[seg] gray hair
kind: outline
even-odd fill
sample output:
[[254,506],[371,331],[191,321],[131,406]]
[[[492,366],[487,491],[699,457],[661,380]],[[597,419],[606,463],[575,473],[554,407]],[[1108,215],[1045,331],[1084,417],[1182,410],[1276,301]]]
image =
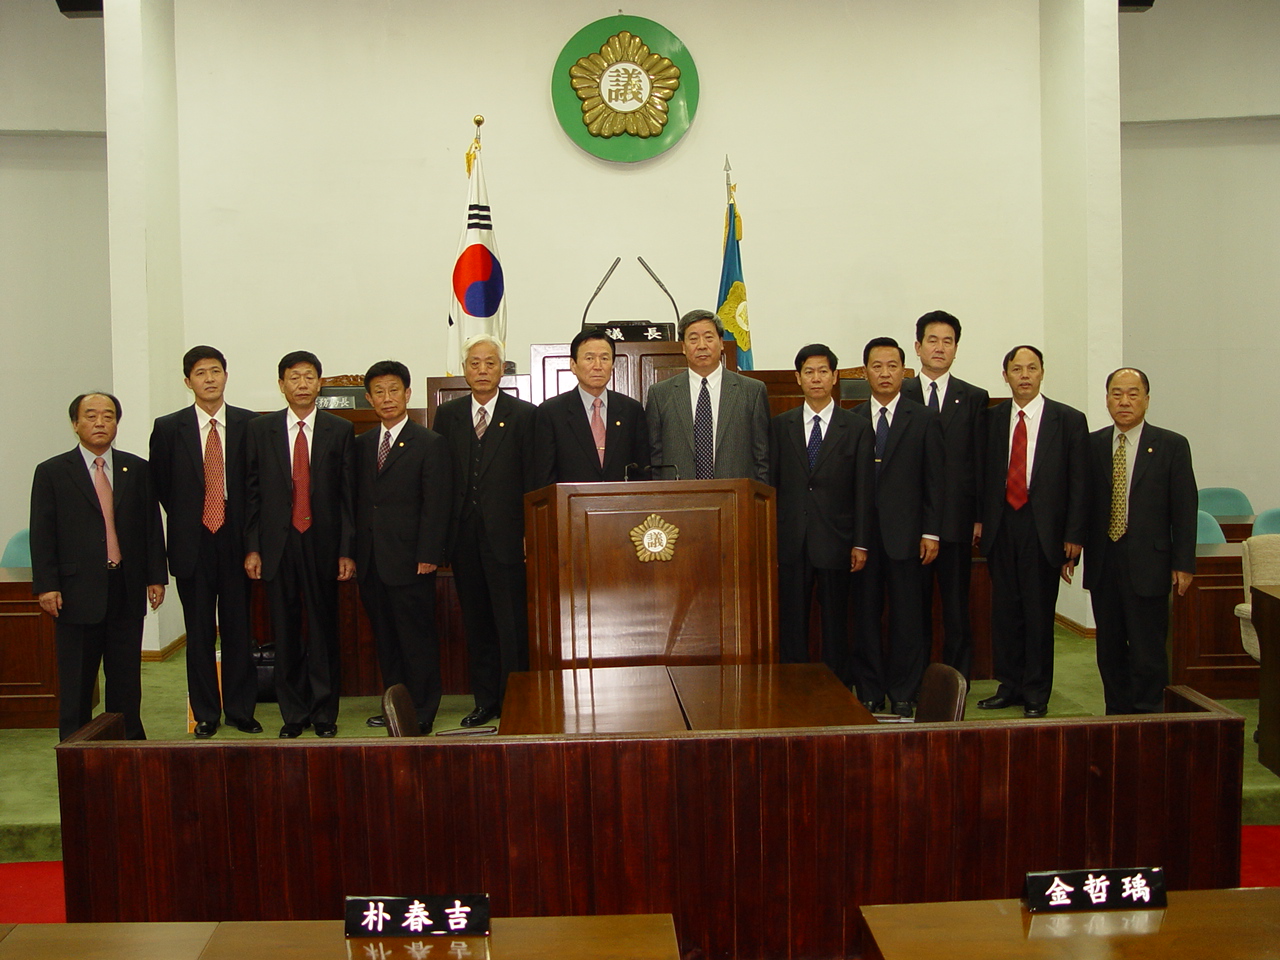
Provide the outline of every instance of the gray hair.
[[462,349],[462,358],[464,363],[472,348],[478,344],[485,343],[492,345],[495,349],[497,353],[500,366],[505,362],[505,355],[503,343],[492,335],[487,333],[473,336],[467,339],[464,343]]
[[709,321],[713,323],[721,340],[724,336],[724,328],[723,323],[716,313],[702,309],[693,309],[680,318],[677,329],[677,339],[683,340],[688,327],[697,322],[704,321]]

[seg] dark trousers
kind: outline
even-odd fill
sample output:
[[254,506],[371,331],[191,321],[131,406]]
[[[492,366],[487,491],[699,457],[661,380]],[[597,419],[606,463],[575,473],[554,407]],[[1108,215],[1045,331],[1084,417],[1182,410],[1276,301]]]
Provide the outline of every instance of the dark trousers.
[[1041,547],[1031,507],[1027,505],[1016,511],[1006,504],[999,531],[989,553],[989,568],[992,581],[992,651],[995,677],[1000,681],[998,696],[1034,704],[1047,704],[1051,695],[1054,661],[1054,621],[1060,569],[1047,562]]
[[810,612],[813,590],[817,587],[821,624],[821,659],[846,686],[852,685],[851,655],[848,626],[851,578],[849,570],[820,569],[804,562],[796,564],[779,564],[779,626],[780,658],[782,663],[809,663]]
[[490,547],[481,517],[473,513],[461,521],[452,566],[466,633],[471,688],[477,707],[501,707],[508,674],[529,669],[525,566],[523,562],[512,564],[498,562]]
[[275,686],[283,721],[290,724],[336,723],[339,708],[340,660],[337,633],[337,557],[316,557],[311,530],[300,534],[291,526],[276,577],[266,583],[271,620],[276,649]]
[[417,576],[413,582],[405,585],[386,585],[380,577],[371,554],[370,569],[360,571],[359,587],[362,601],[373,630],[384,688],[404,683],[412,698],[418,722],[428,729],[433,723],[441,701],[442,687],[435,610],[436,573]]
[[[257,688],[256,670],[252,657],[249,608],[249,581],[244,571],[244,552],[242,544],[228,525],[224,525],[216,534],[200,527],[201,541],[194,575],[175,579],[183,607],[186,635],[186,664],[189,696],[194,720],[218,722],[224,712],[228,723],[248,722],[254,718]],[[219,697],[215,648],[220,638],[221,650],[222,692]]]
[[944,641],[942,662],[954,668],[967,678],[971,675],[972,659],[972,635],[970,617],[969,596],[972,566],[972,546],[967,542],[940,541],[938,555],[933,563],[923,568],[924,609],[927,620],[932,621],[934,583],[936,579],[941,601]]
[[[917,557],[900,560],[891,559],[884,550],[879,530],[875,525],[868,553],[868,560],[862,571],[853,575],[856,633],[852,659],[852,672],[858,698],[863,701],[880,702],[887,692],[892,703],[914,702],[928,658],[927,620],[921,602],[923,587],[923,566]],[[886,598],[888,602],[889,643],[887,664],[883,663],[881,628]]]
[[100,664],[105,674],[105,711],[123,713],[126,737],[132,740],[147,739],[140,716],[141,692],[140,664],[143,620],[122,615],[127,608],[123,571],[117,570],[108,573],[108,604],[106,618],[95,624],[72,624],[58,617],[55,630],[59,683],[59,737],[64,740],[92,719],[91,699]]
[[1166,649],[1169,618],[1169,599],[1167,595],[1153,597],[1137,595],[1132,583],[1128,538],[1123,536],[1120,541],[1102,547],[1101,576],[1090,592],[1096,624],[1096,656],[1105,696],[1108,715],[1163,712],[1163,689],[1170,682]]

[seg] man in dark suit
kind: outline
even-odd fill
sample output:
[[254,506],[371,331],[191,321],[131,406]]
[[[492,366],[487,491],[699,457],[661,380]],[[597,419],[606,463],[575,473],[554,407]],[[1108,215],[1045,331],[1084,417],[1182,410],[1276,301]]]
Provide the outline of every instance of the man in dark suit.
[[944,440],[943,497],[941,508],[941,537],[937,560],[924,571],[924,605],[927,628],[932,616],[935,577],[941,597],[944,643],[942,661],[960,671],[966,678],[971,674],[972,648],[969,601],[973,546],[980,536],[979,510],[982,468],[985,456],[988,392],[950,374],[961,334],[960,320],[945,311],[933,311],[917,319],[915,350],[920,363],[920,376],[903,381],[903,395],[938,413]]
[[119,401],[111,394],[93,393],[79,396],[70,404],[69,417],[80,442],[75,449],[38,464],[33,478],[30,524],[32,589],[44,611],[55,618],[59,687],[59,735],[63,741],[92,718],[91,698],[101,662],[105,673],[105,709],[123,714],[128,739],[146,739],[140,716],[141,690],[140,660],[143,623],[148,602],[154,611],[163,601],[167,579],[161,523],[146,460],[112,448],[121,412]]
[[1097,630],[1095,647],[1108,714],[1153,713],[1163,710],[1163,691],[1169,680],[1166,644],[1171,586],[1184,595],[1195,572],[1198,495],[1187,438],[1144,421],[1149,403],[1149,380],[1143,371],[1122,367],[1106,379],[1107,407],[1114,424],[1090,434],[1090,517],[1085,554],[1085,587],[1090,590]]
[[[913,716],[917,692],[928,658],[927,620],[922,603],[924,568],[936,559],[941,525],[943,438],[937,415],[901,394],[906,355],[894,338],[873,338],[864,349],[863,360],[872,398],[853,412],[871,422],[874,438],[875,507],[872,512],[866,565],[855,578],[856,632],[852,670],[859,699],[873,712],[880,710],[887,692],[894,712],[903,717]],[[882,662],[881,626],[886,594],[888,599],[889,661],[886,667]]]
[[[249,587],[244,568],[244,440],[247,424],[256,414],[223,402],[227,378],[226,359],[217,348],[201,345],[188,350],[183,359],[184,382],[194,395],[194,405],[156,419],[150,439],[150,471],[155,492],[168,517],[168,560],[182,603],[186,633],[186,666],[189,697],[197,738],[206,739],[216,734],[224,711],[228,722],[247,734],[263,732],[255,717],[257,685],[249,623]],[[221,697],[219,693],[217,651],[221,645]]]
[[805,404],[774,417],[770,425],[770,482],[776,489],[779,596],[780,658],[783,663],[808,662],[809,617],[813,587],[817,584],[822,628],[822,659],[847,687],[853,683],[848,628],[851,575],[865,566],[874,483],[874,436],[868,422],[839,406],[832,397],[839,363],[833,351],[822,343],[802,347],[795,359],[797,381],[805,395]]
[[989,412],[981,547],[988,561],[992,584],[992,640],[994,671],[1000,683],[996,694],[978,702],[984,710],[1023,705],[1026,717],[1044,717],[1052,688],[1055,608],[1060,578],[1069,583],[1085,538],[1087,519],[1087,422],[1082,412],[1043,396],[1040,391],[1044,370],[1042,352],[1033,346],[1017,346],[1004,356],[1003,375],[1013,397]]
[[646,475],[650,457],[647,424],[643,407],[634,399],[606,388],[613,374],[614,342],[597,330],[582,330],[574,338],[570,347],[570,369],[578,379],[579,387],[543,401],[538,409],[537,432],[538,474],[545,483],[620,481]]
[[[445,561],[452,500],[452,469],[446,441],[439,434],[408,419],[407,408],[411,395],[409,370],[402,362],[387,360],[373,364],[364,377],[366,396],[381,424],[356,438],[356,559],[361,597],[374,633],[384,687],[404,683],[412,697],[421,733],[431,732],[442,691],[435,613],[436,568]],[[386,716],[378,715],[366,721],[369,726],[386,726]]]
[[688,365],[688,376],[676,375],[654,384],[649,390],[646,405],[652,465],[658,477],[658,468],[674,466],[679,479],[747,478],[768,482],[769,408],[765,384],[722,367],[724,325],[717,316],[706,310],[692,310],[681,318],[677,329]]
[[499,389],[503,365],[502,342],[486,334],[470,338],[464,346],[464,374],[472,394],[446,402],[438,408],[433,426],[448,442],[454,469],[451,561],[466,631],[471,685],[476,707],[461,721],[464,727],[480,726],[500,715],[508,674],[528,669],[529,660],[524,549],[524,494],[539,487],[535,449],[536,407]]
[[[247,499],[245,568],[251,579],[265,580],[276,652],[275,684],[282,717],[281,738],[297,738],[308,724],[319,737],[335,737],[340,694],[340,662],[337,632],[337,583],[353,577],[353,433],[351,423],[315,407],[323,381],[320,360],[307,350],[287,353],[278,364],[279,387],[288,404],[284,410],[254,418],[247,427]],[[307,631],[305,641],[302,634],[304,611]]]

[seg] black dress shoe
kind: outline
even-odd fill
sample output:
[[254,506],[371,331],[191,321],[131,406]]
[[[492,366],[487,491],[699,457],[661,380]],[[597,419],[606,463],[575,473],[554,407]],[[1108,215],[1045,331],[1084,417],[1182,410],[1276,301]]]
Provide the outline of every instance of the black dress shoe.
[[246,721],[231,721],[240,732],[250,734],[257,734],[263,732],[263,728],[259,722],[252,718]]
[[1024,706],[1024,716],[1030,718],[1035,718],[1044,717],[1047,712],[1047,704],[1043,703],[1037,703],[1027,702]]
[[892,712],[905,719],[909,719],[913,717],[916,705],[913,701],[892,702]]
[[365,722],[366,726],[373,728],[385,728],[387,725],[387,721],[385,715],[380,714],[378,715],[369,717]]
[[1022,698],[1001,696],[997,695],[977,701],[980,709],[1004,709],[1009,707],[1021,705],[1023,703]]
[[332,738],[336,736],[337,728],[336,723],[328,723],[316,721],[314,727],[316,736],[324,738]]
[[420,735],[430,735],[433,730],[433,723],[431,722],[420,724]]
[[201,721],[196,724],[194,732],[195,737],[199,739],[207,739],[213,737],[219,728],[219,723],[216,721]]
[[475,727],[486,723],[496,717],[500,716],[500,712],[497,706],[491,705],[483,707],[477,707],[461,720],[461,726],[466,727]]
[[284,739],[291,739],[299,737],[302,733],[303,725],[295,723],[285,723],[281,728],[279,734],[279,738]]
[[878,701],[860,701],[863,706],[871,713],[878,713],[883,712],[885,705],[885,701],[882,700]]

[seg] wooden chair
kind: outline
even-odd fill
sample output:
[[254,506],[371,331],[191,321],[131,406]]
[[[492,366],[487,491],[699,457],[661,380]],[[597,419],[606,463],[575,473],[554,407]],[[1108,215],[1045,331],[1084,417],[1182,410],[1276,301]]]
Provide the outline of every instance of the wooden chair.
[[964,719],[968,684],[963,675],[951,666],[941,663],[932,663],[925,669],[918,695],[915,722],[939,722],[960,721]]
[[382,700],[382,710],[387,722],[386,728],[389,736],[396,737],[420,736],[421,726],[417,719],[416,711],[409,692],[404,684],[395,684],[384,692]]

